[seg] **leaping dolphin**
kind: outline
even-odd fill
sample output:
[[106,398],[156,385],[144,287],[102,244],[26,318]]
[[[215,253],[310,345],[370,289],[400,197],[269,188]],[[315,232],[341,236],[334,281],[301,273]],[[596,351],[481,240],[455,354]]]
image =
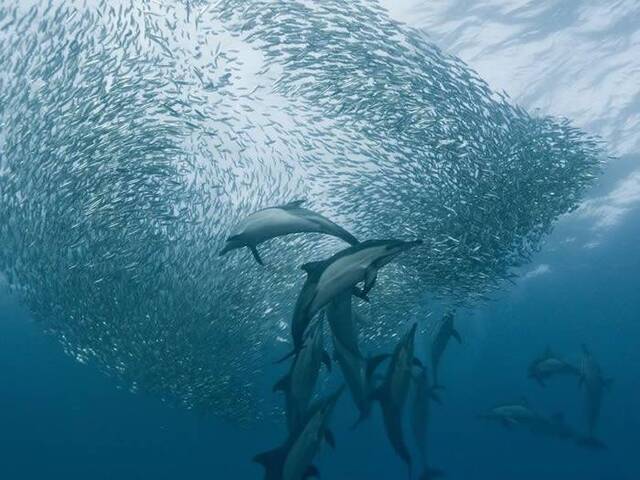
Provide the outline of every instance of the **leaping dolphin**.
[[301,480],[319,476],[318,470],[312,463],[324,438],[332,447],[336,445],[333,435],[329,429],[329,422],[336,404],[344,389],[343,385],[333,394],[312,406],[300,427],[292,433],[282,446],[270,451],[265,452],[254,457],[253,461],[262,465],[265,469],[265,480]]
[[[300,267],[308,274],[306,280],[297,299],[291,325],[293,345],[293,350],[278,361],[283,361],[299,352],[303,345],[304,334],[315,315],[341,293],[349,292],[368,301],[367,293],[375,286],[378,270],[388,264],[401,253],[421,244],[421,240],[410,241],[392,240],[368,240],[342,250],[326,260],[307,263]],[[361,290],[357,285],[362,281],[364,285]]]
[[250,249],[255,259],[259,264],[264,265],[257,249],[257,245],[274,238],[291,234],[315,232],[329,235],[340,238],[352,245],[358,244],[358,240],[350,233],[325,217],[315,212],[301,207],[305,200],[296,200],[285,205],[266,208],[253,213],[242,220],[234,229],[232,235],[228,237],[226,244],[219,254],[223,255],[232,250],[246,247]]
[[297,429],[309,406],[319,375],[320,367],[323,362],[329,371],[332,365],[323,345],[323,337],[322,324],[319,322],[311,328],[305,340],[304,347],[296,356],[287,375],[274,385],[274,391],[283,391],[285,395],[286,414],[289,433]]
[[414,324],[410,331],[400,340],[393,353],[383,383],[372,393],[372,399],[378,401],[381,406],[385,428],[390,442],[394,450],[409,468],[411,477],[412,459],[404,439],[402,423],[404,407],[407,399],[413,374],[412,369],[415,364],[422,368],[422,364],[414,357],[414,342],[417,324]]
[[451,337],[455,338],[460,343],[462,343],[461,336],[454,326],[454,312],[448,311],[439,323],[433,337],[431,348],[431,360],[433,372],[433,382],[435,386],[439,386],[438,377],[438,369],[441,358],[448,344]]

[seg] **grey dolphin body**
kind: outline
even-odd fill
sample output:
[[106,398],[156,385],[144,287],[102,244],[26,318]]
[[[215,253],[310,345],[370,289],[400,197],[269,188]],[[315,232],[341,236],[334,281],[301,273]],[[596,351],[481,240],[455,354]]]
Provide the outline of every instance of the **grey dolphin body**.
[[386,432],[393,449],[411,470],[412,463],[411,456],[404,439],[402,423],[404,408],[408,395],[413,373],[413,366],[417,363],[422,366],[414,357],[414,342],[417,324],[414,324],[410,331],[403,337],[394,350],[383,382],[373,393],[372,398],[380,403]]
[[579,376],[580,372],[578,368],[561,359],[555,355],[548,346],[543,355],[533,361],[530,365],[528,371],[529,377],[537,381],[541,386],[545,387],[545,380],[557,376]]
[[489,412],[479,417],[499,422],[506,428],[520,427],[529,431],[534,434],[553,438],[566,439],[575,438],[575,432],[564,421],[564,417],[561,413],[548,417],[542,415],[531,409],[528,403],[525,399],[521,399],[520,401],[501,405],[492,408]]
[[266,208],[253,213],[246,217],[237,225],[219,255],[223,255],[232,250],[246,247],[250,249],[256,261],[262,265],[263,263],[257,249],[257,245],[274,238],[291,234],[317,232],[340,238],[352,245],[358,244],[358,240],[346,230],[323,216],[300,206],[304,201],[300,200],[291,202],[285,205]]
[[265,480],[303,480],[307,478],[320,476],[318,470],[312,463],[324,438],[331,446],[335,446],[333,435],[329,429],[329,422],[336,404],[345,387],[341,387],[333,394],[318,402],[310,408],[302,423],[296,431],[291,433],[283,445],[273,450],[265,452],[254,457],[253,461],[262,465],[265,469]]
[[334,351],[334,357],[341,369],[346,384],[349,389],[352,398],[360,414],[357,424],[369,417],[371,406],[371,395],[373,391],[373,383],[372,378],[375,368],[389,355],[381,355],[368,359],[364,358],[359,348],[357,328],[355,324],[355,313],[352,309],[351,293],[344,293],[337,296],[328,306],[326,310],[327,319],[332,332]]
[[486,413],[479,416],[481,418],[499,422],[506,428],[510,428],[516,426],[525,426],[533,422],[538,418],[538,414],[531,409],[528,403],[524,398],[516,402],[501,404],[491,409]]
[[429,467],[427,455],[427,438],[428,426],[430,421],[431,403],[433,401],[440,403],[440,400],[435,390],[429,381],[428,373],[426,368],[422,368],[414,379],[414,396],[411,414],[411,424],[416,445],[420,454],[424,470],[419,480],[426,480],[442,476],[444,474],[440,470]]
[[459,343],[463,343],[460,335],[454,326],[454,314],[451,312],[447,312],[440,321],[434,334],[431,347],[431,360],[433,372],[433,383],[437,386],[439,385],[438,378],[438,369],[440,361],[451,337],[454,337]]
[[285,395],[286,415],[289,432],[295,431],[305,415],[314,392],[322,361],[330,369],[330,360],[323,346],[323,337],[322,324],[319,323],[310,329],[309,334],[305,340],[304,347],[296,356],[288,373],[274,385],[274,391],[283,391]]
[[[367,293],[374,287],[379,269],[391,262],[398,255],[422,243],[421,239],[409,242],[397,240],[368,240],[343,250],[326,260],[308,263],[301,267],[307,274],[307,278],[297,299],[291,326],[294,347],[292,352],[285,356],[283,360],[296,353],[301,349],[304,333],[313,317],[336,297],[342,293],[351,292],[360,297],[367,298]],[[364,285],[361,291],[356,285],[364,281]]]
[[587,447],[598,448],[605,448],[605,445],[595,437],[595,430],[601,408],[602,399],[605,389],[611,385],[612,381],[604,377],[600,366],[584,344],[582,347],[583,352],[580,369],[580,385],[584,387],[585,391],[585,405],[587,426],[587,430],[586,434],[578,439],[579,444]]

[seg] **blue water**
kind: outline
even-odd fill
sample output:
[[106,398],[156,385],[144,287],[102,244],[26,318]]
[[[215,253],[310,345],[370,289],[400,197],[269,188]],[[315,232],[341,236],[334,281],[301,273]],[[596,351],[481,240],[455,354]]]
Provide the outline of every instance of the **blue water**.
[[[636,240],[640,234],[640,214],[636,213],[600,248],[586,251],[559,245],[565,233],[558,230],[535,260],[553,266],[550,273],[529,279],[506,291],[498,300],[470,314],[460,315],[459,328],[466,342],[462,346],[452,345],[443,364],[444,406],[435,406],[430,436],[433,462],[447,471],[448,478],[520,478],[635,479],[640,475],[636,439],[640,421],[640,355],[638,351],[640,299],[640,255]],[[116,384],[89,366],[82,366],[63,354],[54,340],[42,335],[38,328],[20,308],[4,298],[0,320],[0,426],[1,478],[21,479],[42,478],[100,479],[259,478],[260,469],[248,461],[253,455],[279,441],[284,434],[271,424],[247,430],[167,406],[155,399],[116,389]],[[474,415],[496,403],[526,396],[533,405],[546,412],[564,411],[572,425],[582,422],[582,394],[573,382],[558,379],[542,389],[526,378],[527,363],[547,345],[568,356],[577,356],[580,343],[587,343],[598,357],[606,374],[614,378],[614,386],[605,398],[598,432],[610,449],[602,452],[582,451],[570,442],[531,436],[526,432],[506,432],[500,427],[479,422]],[[378,417],[354,432],[336,426],[337,451],[323,451],[319,463],[325,478],[387,479],[396,477],[404,468],[388,446]],[[333,423],[352,422],[354,412],[346,403]]]
[[[608,116],[596,106],[563,110],[552,102],[569,89],[567,76],[560,82],[550,64],[546,74],[516,68],[509,74],[509,62],[497,63],[505,72],[492,80],[530,108],[577,117],[579,123],[610,142],[612,152],[620,157],[610,162],[600,180],[589,192],[584,208],[564,217],[514,285],[507,285],[487,304],[458,313],[458,328],[464,339],[463,345],[451,344],[445,354],[440,375],[445,387],[442,406],[433,406],[429,438],[432,463],[446,472],[448,479],[532,479],[631,480],[640,478],[640,463],[637,457],[637,433],[640,429],[640,248],[639,182],[633,182],[640,158],[637,139],[620,136],[638,116],[638,105],[627,92],[637,87],[637,68],[627,63],[623,83],[608,82],[606,74],[592,84],[594,103],[611,105]],[[164,404],[155,397],[122,389],[117,380],[106,377],[93,364],[82,365],[63,353],[56,339],[49,337],[15,300],[4,293],[0,294],[0,479],[25,480],[46,478],[85,479],[261,479],[262,469],[249,461],[255,454],[279,443],[286,435],[282,426],[269,420],[245,427]],[[578,359],[581,344],[587,344],[614,385],[605,395],[596,434],[609,446],[605,451],[584,450],[567,441],[534,436],[524,431],[507,431],[500,426],[479,421],[475,416],[498,403],[526,397],[532,406],[544,413],[564,412],[567,423],[580,429],[584,427],[583,394],[574,379],[554,379],[543,389],[525,376],[528,363],[548,346],[569,360]],[[372,419],[355,432],[348,428],[357,414],[344,398],[333,421],[337,442],[336,451],[324,447],[317,462],[324,479],[404,479],[407,471],[388,445],[377,409]],[[465,59],[465,29],[454,41],[441,30],[432,33],[443,48],[460,55],[483,74],[496,50],[494,38],[470,57]],[[548,39],[575,34],[560,2],[549,2],[549,9],[529,21],[540,26],[558,20],[550,30],[531,28]],[[415,7],[419,2],[406,2],[406,11],[417,11],[415,23],[427,30],[437,20],[433,12]],[[449,21],[465,18],[458,2],[450,2]],[[468,21],[473,25],[482,14],[489,23],[492,13],[468,10]],[[531,92],[509,91],[510,79],[518,90],[530,72]],[[620,16],[619,8],[629,7],[628,17],[638,14],[631,4],[624,4],[610,14]],[[624,25],[608,36],[630,37]],[[524,52],[532,37],[521,32],[521,47]],[[509,40],[509,47],[517,50],[519,41]],[[274,367],[272,382],[283,372]],[[420,337],[419,352],[424,352],[424,337]],[[484,30],[478,42],[492,36]],[[570,48],[561,43],[565,55],[570,56]],[[616,210],[615,222],[606,216]],[[269,401],[280,402],[274,394]]]

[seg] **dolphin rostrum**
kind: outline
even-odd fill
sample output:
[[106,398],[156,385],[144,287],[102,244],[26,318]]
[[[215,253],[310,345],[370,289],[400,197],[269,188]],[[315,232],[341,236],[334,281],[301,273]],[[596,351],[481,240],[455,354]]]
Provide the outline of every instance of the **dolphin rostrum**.
[[408,395],[413,373],[413,367],[417,365],[423,368],[421,363],[414,356],[414,342],[417,325],[415,323],[408,333],[398,343],[391,357],[385,377],[382,383],[372,394],[372,398],[380,403],[385,427],[389,440],[394,450],[407,465],[411,474],[412,460],[404,438],[402,422],[404,408]]
[[454,326],[454,312],[448,311],[438,324],[434,333],[431,348],[431,360],[433,372],[433,383],[437,386],[439,385],[438,378],[438,369],[441,358],[448,344],[451,337],[455,338],[459,343],[463,343],[460,335]]
[[[367,295],[375,284],[379,269],[391,262],[398,255],[422,243],[421,240],[412,241],[390,240],[368,240],[343,250],[326,260],[308,263],[301,267],[307,274],[307,278],[297,299],[291,324],[293,344],[293,350],[279,361],[282,361],[297,353],[302,347],[304,333],[314,316],[337,296],[346,292],[350,292],[362,298],[367,299]],[[356,286],[363,281],[363,289]]]
[[286,413],[289,432],[295,431],[305,414],[310,402],[318,379],[321,363],[325,364],[329,371],[331,367],[330,359],[323,346],[323,325],[319,321],[316,325],[312,326],[305,340],[304,346],[296,356],[288,373],[274,385],[274,391],[282,390],[285,395]]
[[262,465],[265,469],[265,480],[302,480],[312,477],[318,477],[319,473],[317,469],[312,463],[324,439],[333,447],[335,443],[333,435],[329,429],[329,422],[336,404],[344,389],[343,385],[333,394],[318,402],[310,408],[300,426],[290,435],[283,445],[273,450],[256,455],[253,461]]
[[257,245],[274,238],[291,234],[307,232],[317,232],[340,238],[352,245],[358,244],[358,240],[346,230],[318,213],[301,207],[305,200],[297,200],[284,205],[266,208],[253,213],[242,220],[234,229],[232,235],[228,237],[225,245],[219,255],[223,255],[232,250],[246,247],[250,249],[256,261],[260,264],[264,264],[257,249]]
[[595,430],[598,418],[600,413],[602,400],[605,388],[609,388],[613,380],[605,378],[599,365],[592,354],[585,345],[582,345],[583,354],[581,364],[579,381],[581,386],[584,386],[585,392],[585,399],[587,427],[586,435],[578,439],[579,444],[587,447],[598,448],[605,448],[604,444],[595,437]]
[[530,365],[528,371],[529,377],[537,381],[541,386],[545,387],[545,380],[555,376],[568,375],[572,375],[579,376],[580,372],[578,368],[561,359],[555,355],[549,347],[547,347],[543,355],[533,361]]

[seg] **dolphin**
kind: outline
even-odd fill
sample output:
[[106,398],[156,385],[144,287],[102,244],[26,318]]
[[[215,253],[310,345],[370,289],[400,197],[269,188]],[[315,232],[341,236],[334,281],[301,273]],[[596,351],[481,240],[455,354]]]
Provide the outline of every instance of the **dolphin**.
[[497,421],[507,428],[520,427],[527,430],[533,434],[554,438],[565,439],[575,438],[575,431],[564,422],[564,415],[560,413],[547,417],[531,409],[526,399],[518,400],[520,401],[500,405],[493,408],[487,413],[479,416],[482,418]]
[[275,449],[256,455],[253,461],[262,465],[265,470],[265,480],[301,480],[319,476],[318,470],[312,463],[313,459],[319,451],[323,438],[334,448],[335,442],[333,435],[329,429],[329,422],[336,404],[344,389],[342,385],[335,393],[321,400],[311,407],[300,426],[288,437],[284,444]]
[[545,387],[545,380],[554,376],[569,375],[574,375],[579,376],[580,372],[578,368],[561,359],[555,355],[549,347],[547,347],[543,355],[534,360],[530,365],[528,369],[529,378],[536,380],[541,386]]
[[250,249],[255,259],[259,264],[264,265],[257,249],[257,245],[274,238],[291,234],[307,232],[317,232],[340,238],[353,246],[359,242],[355,237],[343,228],[318,213],[301,207],[305,200],[296,200],[283,205],[266,208],[253,213],[246,217],[233,229],[233,233],[227,238],[226,243],[219,255],[223,255],[232,250],[246,247]]
[[414,343],[417,325],[415,323],[410,330],[398,343],[391,357],[385,377],[382,383],[372,394],[372,399],[379,402],[381,406],[385,428],[390,442],[394,450],[409,468],[411,477],[412,459],[404,439],[402,422],[404,406],[407,399],[412,378],[414,365],[423,366],[414,356]]
[[321,363],[325,364],[326,368],[330,371],[331,367],[331,362],[327,353],[323,346],[323,337],[322,324],[319,322],[311,328],[305,340],[304,347],[296,356],[291,365],[289,372],[273,386],[274,391],[284,391],[285,397],[287,424],[290,432],[294,431],[300,423],[310,403],[319,375]]
[[431,347],[431,360],[433,372],[433,381],[434,385],[438,386],[438,378],[437,374],[439,363],[444,352],[451,337],[455,338],[459,343],[463,343],[461,337],[458,331],[454,327],[454,312],[448,311],[443,317],[437,326],[433,336]]
[[354,320],[355,314],[352,309],[351,293],[344,293],[337,296],[326,308],[326,316],[332,332],[334,351],[334,359],[338,362],[347,386],[360,415],[354,427],[364,420],[369,417],[371,409],[371,395],[373,391],[373,374],[378,365],[390,355],[384,354],[367,359],[363,357],[358,344],[358,335]]
[[443,476],[443,471],[428,467],[427,454],[427,432],[430,419],[430,414],[431,410],[430,405],[432,401],[439,403],[441,402],[433,386],[430,385],[427,369],[423,367],[414,378],[414,396],[411,414],[411,424],[416,445],[421,456],[424,471],[418,479],[425,480],[436,478]]
[[525,426],[533,422],[538,418],[538,414],[530,408],[527,400],[523,398],[517,401],[498,405],[492,408],[486,413],[479,415],[479,418],[500,422],[505,428],[511,428],[515,426]]
[[[302,347],[304,333],[314,316],[337,296],[342,293],[349,292],[364,299],[368,299],[367,295],[375,284],[379,269],[391,262],[398,255],[418,245],[423,244],[421,240],[407,242],[399,240],[368,240],[340,251],[328,259],[304,264],[300,267],[307,273],[307,278],[297,299],[291,324],[293,344],[293,350],[280,360],[280,362],[296,354]],[[357,286],[360,282],[364,282],[362,290]]]
[[594,357],[585,345],[582,345],[582,356],[579,381],[580,386],[584,386],[585,392],[585,397],[587,428],[586,434],[578,440],[579,444],[590,447],[603,448],[604,444],[595,438],[595,430],[601,407],[602,399],[605,389],[611,386],[612,380],[604,377],[601,369]]

